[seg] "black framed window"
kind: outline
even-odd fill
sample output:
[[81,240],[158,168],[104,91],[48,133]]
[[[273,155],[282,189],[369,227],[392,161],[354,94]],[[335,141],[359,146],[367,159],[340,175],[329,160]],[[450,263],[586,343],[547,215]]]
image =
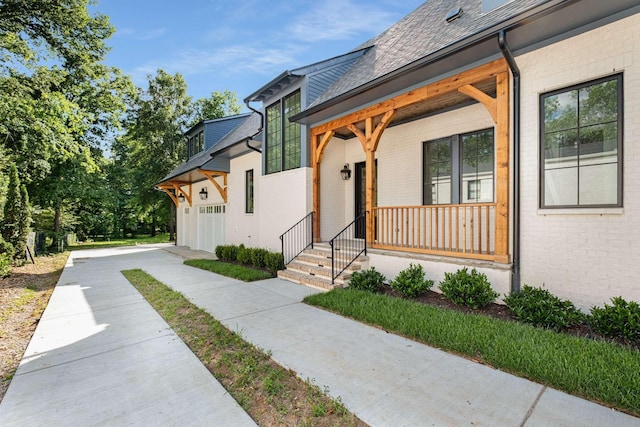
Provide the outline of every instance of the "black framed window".
[[245,171],[245,213],[254,213],[254,176],[253,169]]
[[187,145],[187,158],[190,158],[203,151],[204,149],[204,132],[200,132],[194,136],[188,138]]
[[464,134],[460,134],[425,142],[423,144],[423,204],[427,205],[436,204],[482,203],[494,202],[495,162],[495,155],[494,130],[492,128]]
[[611,207],[622,206],[622,73],[612,76],[595,80],[568,88],[542,94],[540,98],[540,151],[540,207],[546,208]]
[[266,108],[266,149],[265,153],[266,173],[268,174],[301,167],[301,125],[297,123],[291,123],[288,118],[298,113],[301,111],[301,102],[300,91],[297,91],[273,104]]

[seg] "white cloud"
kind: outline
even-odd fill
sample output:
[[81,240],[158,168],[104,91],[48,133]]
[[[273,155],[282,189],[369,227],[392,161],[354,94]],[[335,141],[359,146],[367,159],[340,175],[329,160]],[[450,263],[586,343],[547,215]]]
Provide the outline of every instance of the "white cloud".
[[139,86],[144,86],[148,75],[154,75],[159,68],[171,73],[180,73],[186,76],[210,73],[222,75],[233,73],[247,73],[271,76],[281,73],[285,69],[299,65],[295,55],[301,50],[294,46],[284,46],[280,48],[262,48],[255,46],[236,45],[213,50],[199,49],[188,49],[177,55],[157,61],[149,62],[135,68],[131,73],[134,82]]
[[133,28],[124,28],[122,29],[117,29],[114,36],[126,37],[130,37],[137,40],[153,40],[158,38],[162,36],[167,32],[167,28],[160,28],[145,30],[141,31]]
[[398,18],[392,13],[388,12],[381,8],[367,3],[357,3],[353,0],[324,0],[317,3],[301,16],[288,28],[295,39],[305,42],[316,42],[330,40],[343,40],[352,38],[362,33],[369,34],[376,34],[385,29],[395,22]]

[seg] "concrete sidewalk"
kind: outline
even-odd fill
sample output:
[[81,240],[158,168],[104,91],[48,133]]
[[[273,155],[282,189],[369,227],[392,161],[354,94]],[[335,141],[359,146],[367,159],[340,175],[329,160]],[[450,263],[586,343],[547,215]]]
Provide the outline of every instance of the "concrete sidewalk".
[[247,284],[183,265],[181,259],[198,255],[178,248],[169,248],[181,258],[153,246],[127,249],[74,252],[0,408],[0,425],[178,425],[241,425],[252,422],[220,388],[199,362],[119,273],[124,268],[140,268],[175,289],[260,348],[271,351],[273,359],[322,387],[327,386],[332,397],[340,397],[348,408],[371,426],[457,426],[461,425],[520,426],[640,426],[639,419],[365,325],[300,303],[302,297],[319,291],[276,279]]
[[140,246],[128,248],[106,249],[72,252],[67,264],[5,396],[0,405],[0,426],[86,426],[93,425],[116,426],[198,426],[202,425],[239,426],[256,425],[253,421],[208,371],[195,356],[120,272],[124,269],[145,268],[164,263],[169,271],[172,265],[181,265],[182,260],[158,248]]

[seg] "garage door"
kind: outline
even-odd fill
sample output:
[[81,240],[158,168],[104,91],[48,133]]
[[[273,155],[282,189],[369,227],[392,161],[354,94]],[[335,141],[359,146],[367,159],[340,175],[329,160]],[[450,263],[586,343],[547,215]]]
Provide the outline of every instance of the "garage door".
[[216,246],[224,244],[225,240],[225,228],[224,224],[225,210],[225,205],[212,205],[200,206],[198,212],[198,249],[214,253]]

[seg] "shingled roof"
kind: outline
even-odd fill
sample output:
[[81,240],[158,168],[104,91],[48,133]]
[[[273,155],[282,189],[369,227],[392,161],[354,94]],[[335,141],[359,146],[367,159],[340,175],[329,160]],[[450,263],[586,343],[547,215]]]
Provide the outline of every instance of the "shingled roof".
[[[427,56],[434,54],[446,47],[489,28],[537,5],[545,2],[545,0],[521,0],[508,2],[502,6],[492,10],[487,13],[482,13],[482,0],[429,0],[384,32],[361,45],[356,49],[371,48],[344,75],[310,105],[311,108],[377,79]],[[446,20],[447,14],[458,7],[462,9],[462,16],[449,24]]]
[[[229,116],[227,122],[232,122],[235,126],[223,137],[216,141],[216,144],[206,150],[199,153],[178,166],[159,182],[162,183],[176,179],[186,181],[193,180],[192,172],[199,170],[197,169],[212,170],[218,169],[214,164],[212,157],[217,156],[221,153],[230,151],[233,147],[250,139],[259,140],[261,120],[257,113],[245,113],[234,116]],[[206,177],[196,174],[196,179],[203,179]],[[208,122],[213,124],[217,120],[212,120]]]

